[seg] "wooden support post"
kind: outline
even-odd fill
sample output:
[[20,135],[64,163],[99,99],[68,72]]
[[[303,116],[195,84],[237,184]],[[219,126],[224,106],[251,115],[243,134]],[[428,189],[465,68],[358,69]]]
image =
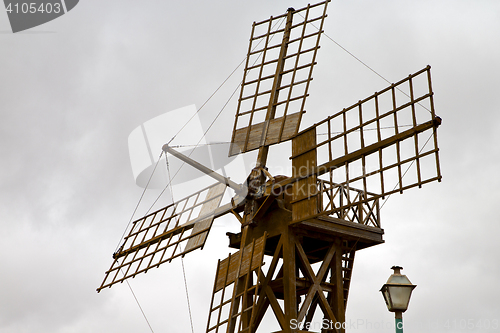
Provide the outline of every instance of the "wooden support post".
[[339,333],[345,333],[345,330],[342,325],[345,321],[345,314],[344,291],[344,282],[343,277],[342,256],[343,252],[342,247],[342,239],[336,239],[335,244],[336,249],[334,257],[331,263],[331,268],[332,272],[331,281],[335,286],[332,295],[330,304],[338,324],[336,327],[341,327],[336,331]]
[[285,327],[282,327],[284,333],[295,333],[298,331],[292,328],[290,324],[293,320],[297,320],[298,315],[297,307],[296,278],[297,280],[296,271],[295,244],[295,236],[290,227],[286,227],[282,236],[283,238],[283,281],[284,303]]
[[[255,314],[253,320],[251,330],[252,333],[256,331],[269,306],[271,306],[274,313],[279,323],[284,323],[280,326],[283,326],[285,321],[283,312],[279,305],[275,295],[269,284],[278,266],[279,260],[283,253],[283,243],[284,237],[281,236],[276,248],[266,276],[260,286],[260,291],[256,306]],[[263,271],[260,276],[264,276]]]

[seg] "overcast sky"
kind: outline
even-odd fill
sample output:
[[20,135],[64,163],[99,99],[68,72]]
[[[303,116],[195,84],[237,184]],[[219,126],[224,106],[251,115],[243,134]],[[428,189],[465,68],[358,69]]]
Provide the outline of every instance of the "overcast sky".
[[[306,1],[109,1],[83,0],[67,15],[25,32],[12,34],[6,12],[0,9],[0,197],[0,332],[151,332],[127,284],[120,284],[96,294],[112,255],[143,191],[134,184],[126,140],[133,129],[157,115],[195,103],[199,108],[245,57],[252,22],[284,13],[288,7],[302,8]],[[388,312],[379,291],[391,273],[390,266],[400,264],[411,281],[417,285],[405,316],[405,333],[430,332],[500,332],[500,247],[499,243],[500,127],[499,97],[500,79],[500,3],[496,0],[362,0],[342,1],[331,1],[324,29],[325,33],[392,83],[431,64],[437,114],[444,120],[439,132],[443,181],[391,196],[381,211],[386,243],[357,253],[347,311],[347,321],[353,323],[349,332],[393,332],[393,315]],[[302,129],[386,87],[387,83],[323,36]],[[176,260],[131,281],[131,285],[154,332],[191,333],[181,262]],[[184,259],[195,333],[204,332],[217,260],[228,256],[226,231],[238,231],[238,221],[228,216],[217,220],[204,250],[192,253]],[[213,119],[243,77],[241,67],[199,116],[205,119]],[[213,139],[229,141],[236,108],[230,103],[214,127]],[[153,190],[144,197],[138,212],[145,211],[160,192]],[[272,169],[290,161],[271,151],[277,158],[270,162]]]

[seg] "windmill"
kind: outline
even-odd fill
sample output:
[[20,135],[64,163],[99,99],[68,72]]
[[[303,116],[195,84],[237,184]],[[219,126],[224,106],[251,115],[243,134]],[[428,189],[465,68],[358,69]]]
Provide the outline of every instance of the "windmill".
[[[257,162],[244,184],[238,184],[165,145],[163,150],[214,178],[216,183],[133,222],[118,251],[113,254],[113,262],[98,291],[152,269],[204,246],[214,219],[230,213],[241,223],[241,233],[228,233],[230,247],[239,250],[218,262],[205,332],[257,332],[265,314],[273,315],[284,333],[305,331],[315,315],[320,314],[329,325],[322,331],[331,332],[344,332],[345,312],[356,251],[383,243],[383,230],[380,223],[381,200],[389,195],[441,179],[436,131],[442,120],[435,115],[429,66],[303,130],[299,129],[307,98],[329,0],[296,10],[290,7],[284,14],[253,24],[229,151],[230,156],[258,150]],[[292,175],[271,175],[266,166],[269,150],[272,146],[290,140],[292,144],[291,159]],[[235,192],[230,202],[220,205],[227,186]]]

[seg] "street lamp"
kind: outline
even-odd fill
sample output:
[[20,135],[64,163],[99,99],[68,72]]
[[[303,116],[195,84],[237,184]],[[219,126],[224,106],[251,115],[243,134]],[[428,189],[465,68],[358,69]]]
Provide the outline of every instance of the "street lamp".
[[416,285],[412,284],[406,275],[402,275],[400,271],[403,268],[399,266],[393,266],[394,274],[391,275],[387,281],[387,283],[382,286],[381,291],[389,311],[391,312],[395,312],[396,333],[403,333],[403,328],[402,313],[407,310],[411,294]]

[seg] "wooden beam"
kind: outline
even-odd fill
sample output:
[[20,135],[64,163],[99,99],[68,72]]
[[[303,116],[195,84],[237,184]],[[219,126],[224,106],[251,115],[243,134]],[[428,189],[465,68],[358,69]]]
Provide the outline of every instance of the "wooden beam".
[[[286,323],[290,323],[292,320],[297,319],[298,312],[297,305],[296,282],[296,245],[295,235],[291,228],[287,226],[284,231],[282,237],[284,237],[283,244],[283,278],[284,300],[284,310]],[[296,331],[291,328],[289,324],[288,326],[282,327],[283,331],[289,333],[295,333]]]
[[[336,285],[332,294],[331,293],[330,305],[332,308],[337,322],[341,324],[345,322],[345,314],[344,291],[343,271],[342,262],[342,244],[341,239],[337,239],[334,245],[337,249],[334,257],[330,264],[330,267],[332,271],[331,282]],[[342,325],[341,325],[337,332],[341,333],[345,333],[345,330]]]
[[318,176],[344,165],[347,162],[352,162],[373,153],[390,146],[398,142],[402,141],[426,130],[439,126],[441,118],[437,117],[434,119],[429,121],[395,135],[361,149],[328,162],[321,165],[316,168],[315,173]]
[[266,163],[268,154],[269,146],[266,146],[265,143],[270,124],[270,120],[274,118],[276,111],[276,104],[278,100],[279,93],[285,61],[292,24],[293,14],[294,11],[291,7],[287,12],[287,20],[284,33],[277,65],[272,89],[265,119],[266,121],[261,138],[261,146],[259,150],[256,167],[264,167]]
[[[320,176],[334,169],[344,165],[347,162],[353,162],[365,156],[387,147],[397,142],[402,141],[426,130],[433,128],[437,128],[441,122],[441,118],[435,117],[434,119],[402,132],[398,134],[348,154],[331,161],[325,163],[312,169],[309,173],[295,176],[281,181],[273,185],[268,185],[276,188],[281,188],[283,189],[287,187],[301,179],[307,178],[313,175]],[[275,192],[279,192],[277,189]]]

